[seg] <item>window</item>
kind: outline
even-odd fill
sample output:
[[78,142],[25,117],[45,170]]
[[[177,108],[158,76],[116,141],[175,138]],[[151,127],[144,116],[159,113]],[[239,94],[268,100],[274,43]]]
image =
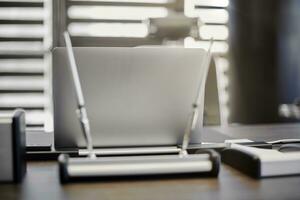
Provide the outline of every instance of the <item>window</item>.
[[22,0],[16,1],[12,0],[8,1],[1,0],[0,3],[0,114],[11,112],[16,108],[23,108],[26,112],[26,122],[29,127],[40,127],[49,128],[50,123],[45,123],[49,117],[50,104],[49,99],[50,92],[48,83],[49,77],[50,56],[49,51],[52,45],[51,36],[51,0]]
[[226,9],[229,0],[108,0],[88,0],[84,1],[76,0],[0,0],[0,114],[10,112],[16,108],[24,108],[26,112],[26,119],[29,127],[42,127],[47,131],[53,130],[52,118],[51,87],[50,83],[51,75],[51,50],[53,46],[64,46],[62,32],[67,29],[71,35],[74,46],[133,46],[162,44],[162,36],[150,35],[148,19],[158,17],[162,18],[170,16],[175,13],[183,13],[189,17],[199,17],[203,23],[199,30],[200,40],[188,37],[183,40],[186,47],[207,47],[212,35],[216,41],[213,47],[213,51],[217,56],[217,63],[221,72],[219,77],[221,89],[221,101],[226,109],[228,98],[226,90],[228,83],[226,75],[228,64],[226,56],[228,49],[227,39],[228,35],[227,23],[228,19],[228,13]]

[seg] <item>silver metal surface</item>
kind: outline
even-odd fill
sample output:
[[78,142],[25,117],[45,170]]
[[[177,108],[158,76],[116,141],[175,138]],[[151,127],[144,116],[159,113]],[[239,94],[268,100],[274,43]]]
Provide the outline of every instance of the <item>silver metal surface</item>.
[[2,115],[4,116],[0,116],[0,160],[1,158],[0,165],[0,181],[12,181],[13,179],[13,159],[12,134],[12,120],[11,116],[6,116]]
[[202,71],[200,74],[199,79],[200,79],[200,83],[197,90],[196,97],[194,104],[192,106],[192,112],[190,117],[189,117],[187,125],[184,134],[182,144],[182,148],[180,153],[183,155],[187,155],[187,148],[189,144],[190,140],[190,136],[195,129],[198,121],[199,113],[199,109],[201,110],[200,112],[202,116],[200,121],[203,123],[204,100],[205,90],[205,86],[209,69],[211,58],[211,50],[213,43],[213,39],[211,39],[209,49],[208,49],[206,57],[203,59],[201,67]]
[[[94,149],[94,153],[97,155],[128,155],[155,154],[174,154],[179,153],[181,149],[175,146],[171,146],[169,147],[141,147],[121,148],[110,148]],[[79,154],[80,156],[84,156],[88,155],[88,151],[85,149],[79,149]]]
[[40,129],[29,127],[31,128],[26,128],[26,146],[29,147],[33,148],[34,147],[52,147],[53,145],[53,132],[45,132],[44,128],[38,128]]
[[181,157],[178,155],[150,156],[144,156],[120,157],[98,158],[92,161],[88,158],[70,158],[68,161],[67,168],[69,176],[74,177],[80,177],[84,176],[87,177],[102,176],[106,176],[113,177],[111,176],[142,175],[148,175],[171,174],[194,173],[206,172],[212,170],[212,164],[210,160],[208,154],[201,154],[196,155],[190,155],[187,157]]
[[83,95],[81,85],[77,68],[77,65],[75,59],[72,45],[70,37],[68,32],[64,32],[64,37],[67,49],[69,64],[71,70],[72,78],[75,88],[76,97],[77,103],[78,109],[77,107],[78,116],[81,126],[83,134],[84,134],[86,140],[88,153],[89,157],[94,158],[95,158],[95,154],[93,152],[93,144],[92,137],[90,131],[90,125],[85,106],[84,96]]
[[[75,47],[74,49],[80,80],[85,98],[93,137],[94,148],[105,147],[152,146],[164,146],[181,144],[184,131],[192,103],[196,98],[196,92],[200,83],[199,74],[202,73],[201,64],[206,54],[204,50],[200,49],[168,48],[96,48]],[[76,118],[76,102],[74,98],[74,87],[70,73],[68,69],[67,53],[65,48],[56,48],[53,53],[53,66],[55,143],[56,149],[85,147],[85,142],[80,129],[80,124]],[[191,135],[191,143],[201,143],[200,128]],[[202,117],[199,117],[197,124],[202,124]],[[203,111],[198,114],[203,116]]]
[[[103,72],[97,74],[102,77],[95,80],[100,81],[103,79],[107,81],[95,85],[108,87],[100,89],[100,97],[111,97],[108,99],[103,99],[98,102],[97,113],[105,112],[105,107],[99,108],[105,101],[109,109],[110,113],[105,113],[105,118],[98,119],[98,123],[109,119],[108,123],[117,122],[114,126],[108,127],[113,130],[121,123],[122,128],[117,131],[119,137],[113,139],[119,139],[117,145],[127,139],[125,135],[129,130],[134,144],[140,146],[145,145],[144,141],[148,140],[150,135],[145,135],[141,139],[140,134],[148,132],[158,140],[162,139],[165,133],[172,133],[176,142],[170,140],[173,145],[183,140],[182,145],[182,150],[176,148],[157,148],[153,147],[137,148],[102,149],[95,152],[92,145],[89,125],[80,82],[75,60],[69,36],[65,33],[69,59],[77,98],[77,103],[81,125],[86,137],[88,146],[84,152],[78,152],[89,156],[84,158],[71,158],[67,159],[65,164],[68,176],[77,177],[144,175],[174,174],[207,172],[212,170],[212,162],[208,154],[202,154],[188,155],[186,150],[190,140],[191,132],[194,132],[197,123],[203,125],[204,96],[205,84],[209,67],[210,53],[205,57],[203,51],[177,50],[186,56],[191,56],[197,52],[201,57],[200,62],[193,65],[186,65],[178,64],[179,60],[172,64],[170,55],[182,56],[176,51],[161,48],[157,49],[140,49],[132,55],[121,57],[119,61],[114,57],[117,62],[110,63],[108,69],[105,65]],[[106,157],[96,158],[97,153],[101,155],[115,155],[156,153],[160,154],[165,153],[177,153],[177,155]],[[193,105],[192,115],[188,120],[187,128],[183,139],[182,136],[183,130],[178,125],[182,125],[184,118],[188,117],[188,107],[193,103],[192,99],[196,99]],[[127,58],[134,59],[139,59],[137,63],[130,61],[130,65],[126,64]],[[56,115],[54,119],[59,118],[56,100],[54,102]],[[119,104],[109,104],[117,98],[121,98]],[[143,61],[136,54],[142,51],[146,51],[139,56],[146,56]],[[132,53],[133,49],[122,49],[123,53]],[[150,67],[142,68],[150,57]],[[61,93],[54,92],[55,99],[64,95]],[[100,136],[108,132],[110,129],[105,129],[99,132]],[[163,63],[153,64],[154,60],[158,60]],[[123,76],[128,79],[122,84]],[[163,56],[159,56],[163,52],[167,53]],[[158,55],[152,50],[159,51]],[[113,80],[119,84],[115,86]],[[125,86],[125,90],[119,90]],[[136,121],[127,120],[131,118]],[[154,53],[156,57],[151,57]],[[111,114],[114,118],[109,118]],[[58,90],[57,85],[54,89]],[[166,60],[166,54],[169,59]],[[121,60],[125,62],[118,63]],[[111,72],[108,76],[105,74]],[[60,73],[55,75],[59,77]],[[102,124],[103,127],[108,124]],[[113,136],[114,132],[109,134]],[[156,132],[160,134],[155,136]],[[142,144],[138,142],[143,140]],[[201,115],[200,119],[197,115]]]

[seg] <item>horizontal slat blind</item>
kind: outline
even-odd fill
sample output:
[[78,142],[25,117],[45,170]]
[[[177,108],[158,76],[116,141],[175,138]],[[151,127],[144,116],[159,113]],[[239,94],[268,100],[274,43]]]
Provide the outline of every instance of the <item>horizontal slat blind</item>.
[[147,18],[166,17],[172,12],[181,8],[184,1],[172,0],[90,0],[86,1],[74,0],[65,0],[66,12],[66,26],[69,31],[76,46],[135,46],[147,44],[158,44],[161,42],[157,38],[149,37],[149,28]]
[[228,104],[229,103],[228,86],[229,82],[228,77],[228,71],[229,63],[227,57],[228,48],[228,44],[227,40],[229,33],[228,26],[227,24],[229,19],[227,8],[229,4],[229,0],[186,0],[185,3],[185,15],[192,17],[199,17],[203,23],[199,30],[200,34],[200,39],[196,40],[192,38],[186,38],[185,43],[186,47],[202,47],[208,48],[210,38],[213,37],[215,41],[212,50],[215,55],[217,68],[218,82],[219,92],[219,96],[221,115],[221,123],[224,124],[228,123],[228,117],[229,113]]
[[50,15],[51,9],[46,7],[51,2],[46,0],[12,0],[8,1],[4,0],[0,0],[0,113],[8,113],[17,108],[23,108],[26,112],[26,121],[28,126],[44,126],[46,118],[45,110],[48,109],[49,102],[48,89],[44,90],[47,85],[48,70],[46,68],[48,65],[45,59],[51,46],[49,42],[50,34]]

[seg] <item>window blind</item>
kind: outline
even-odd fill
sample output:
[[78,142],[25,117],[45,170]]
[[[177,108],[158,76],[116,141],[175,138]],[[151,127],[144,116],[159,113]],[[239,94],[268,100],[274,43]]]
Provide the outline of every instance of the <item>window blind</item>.
[[0,0],[0,114],[10,113],[17,108],[23,108],[26,113],[26,122],[29,127],[44,127],[49,107],[49,86],[48,82],[49,74],[49,66],[48,59],[51,46],[51,0],[20,0],[16,1],[12,0],[8,1]]
[[[149,28],[147,18],[168,17],[170,13],[183,10],[184,5],[182,0],[89,0],[85,1],[75,0],[65,0],[60,2],[60,5],[56,7],[60,8],[60,15],[65,16],[65,20],[64,22],[56,20],[60,30],[56,33],[61,34],[66,28],[70,32],[74,46],[130,46],[151,45],[160,44],[161,42],[160,38],[149,36]],[[58,34],[58,45],[63,47],[64,43],[62,37]]]
[[185,47],[197,47],[208,48],[210,38],[213,37],[215,42],[212,48],[212,52],[214,53],[216,62],[218,81],[219,96],[220,106],[221,120],[221,124],[227,124],[228,122],[229,111],[228,107],[229,101],[228,86],[229,88],[228,72],[229,64],[227,55],[228,49],[228,41],[227,41],[229,33],[228,26],[229,15],[227,9],[229,4],[229,0],[185,0],[185,15],[192,17],[199,17],[203,23],[199,30],[200,34],[200,39],[196,40],[192,38],[186,38],[185,43]]

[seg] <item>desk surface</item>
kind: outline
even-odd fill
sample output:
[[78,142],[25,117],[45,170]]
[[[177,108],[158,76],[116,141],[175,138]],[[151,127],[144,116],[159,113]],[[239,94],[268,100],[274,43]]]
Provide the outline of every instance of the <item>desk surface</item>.
[[[151,200],[162,199],[166,200],[170,199],[174,200],[178,199],[182,200],[193,199],[254,199],[300,199],[300,176],[271,178],[256,180],[249,177],[228,166],[222,165],[219,178],[191,178],[169,179],[131,180],[111,181],[88,183],[74,183],[66,185],[60,185],[58,177],[58,168],[56,162],[29,162],[27,174],[23,183],[19,185],[5,184],[0,184],[0,199],[26,199],[30,200],[41,199],[99,199],[103,200],[108,199],[126,199],[131,200],[140,199]],[[249,126],[242,129],[238,128],[228,129],[222,129],[221,132],[240,137],[245,136],[250,139],[262,138],[269,139],[278,139],[279,132],[283,132],[286,137],[300,138],[300,125],[286,125],[282,126],[270,126],[269,128],[265,126],[256,127],[256,132],[253,126]]]

